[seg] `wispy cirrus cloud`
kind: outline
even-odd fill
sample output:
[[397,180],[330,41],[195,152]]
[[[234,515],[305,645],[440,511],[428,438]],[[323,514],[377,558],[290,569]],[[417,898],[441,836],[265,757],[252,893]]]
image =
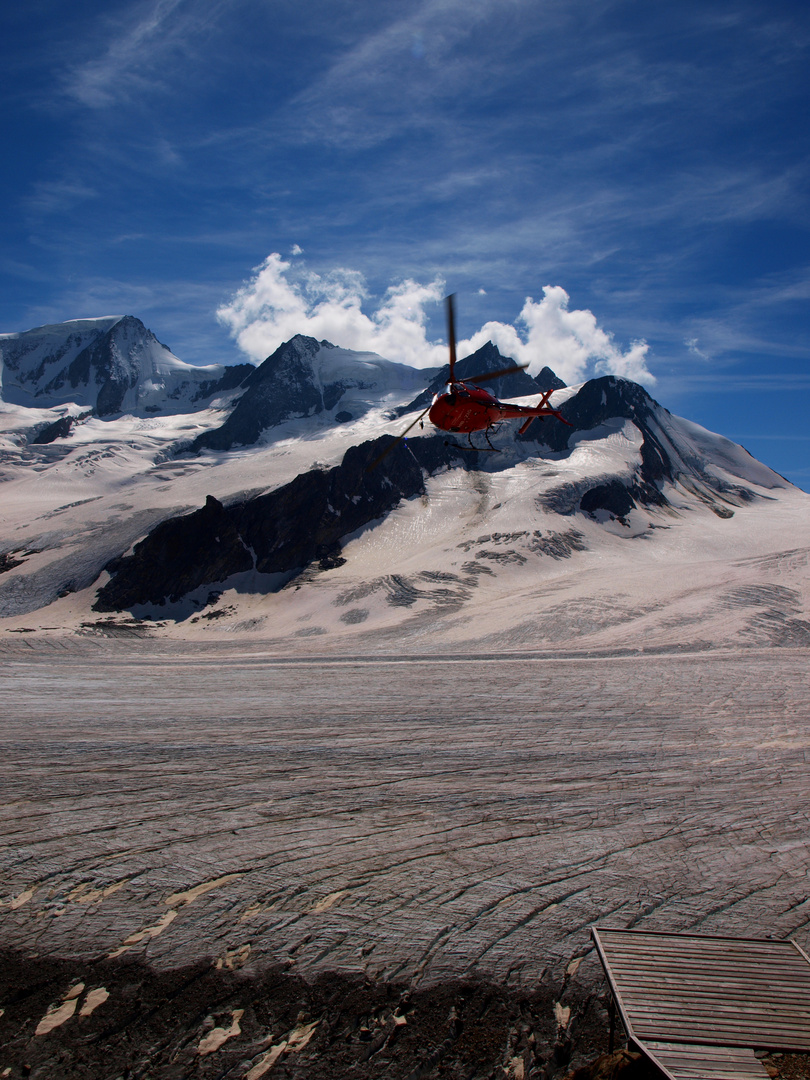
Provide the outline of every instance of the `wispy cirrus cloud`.
[[80,202],[98,197],[98,191],[80,179],[62,179],[56,180],[41,181],[35,184],[32,190],[23,200],[23,204],[27,210],[41,215],[60,214],[71,208]]
[[[371,146],[408,131],[441,127],[450,133],[453,127],[444,111],[459,94],[475,95],[480,88],[480,56],[464,47],[468,40],[489,26],[494,34],[501,23],[526,5],[527,0],[424,0],[405,16],[388,21],[383,27],[358,39],[286,104],[277,119],[295,138],[357,149]],[[493,78],[493,69],[506,61],[491,54],[487,62],[487,79]]]
[[105,109],[121,100],[137,96],[161,86],[169,73],[164,65],[171,54],[188,50],[192,40],[207,28],[229,4],[224,0],[205,0],[191,4],[186,0],[140,0],[119,13],[107,15],[96,23],[95,30],[90,32],[96,55],[69,67],[64,74],[64,94],[90,109]]

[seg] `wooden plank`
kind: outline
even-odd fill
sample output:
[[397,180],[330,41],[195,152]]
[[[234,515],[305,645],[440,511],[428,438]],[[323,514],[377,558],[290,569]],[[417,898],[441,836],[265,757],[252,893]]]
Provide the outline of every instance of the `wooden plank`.
[[648,985],[644,986],[634,985],[632,991],[625,994],[626,1000],[641,1000],[645,1002],[670,1002],[675,1006],[682,1004],[698,1003],[705,1008],[733,1005],[754,1010],[759,1013],[778,1012],[790,1012],[798,1015],[807,1014],[810,1003],[807,998],[798,997],[784,998],[767,995],[757,996],[752,994],[747,996],[741,991],[728,992],[724,984],[718,984],[713,995],[697,990],[675,990]]
[[757,1047],[770,1047],[776,1049],[786,1049],[785,1042],[789,1041],[793,1048],[810,1049],[810,1034],[802,1034],[794,1028],[765,1025],[721,1025],[709,1023],[693,1023],[688,1025],[678,1020],[663,1019],[659,1017],[641,1018],[633,1016],[633,1032],[641,1037],[654,1038],[659,1034],[661,1038],[670,1041],[704,1042],[717,1045],[737,1045]]
[[743,970],[754,973],[758,970],[776,971],[793,973],[799,979],[806,980],[808,964],[800,960],[790,964],[785,961],[770,961],[765,959],[747,962],[742,958],[726,957],[703,957],[686,955],[676,958],[663,958],[652,955],[635,957],[612,950],[607,950],[607,954],[615,964],[631,968],[643,968],[650,964],[662,969],[676,971],[685,969],[690,970],[703,971],[709,968],[723,970]]
[[647,971],[666,974],[671,976],[690,975],[697,978],[706,977],[709,972],[714,976],[724,974],[731,978],[745,976],[752,979],[765,975],[779,980],[788,979],[806,987],[810,980],[810,966],[801,961],[801,966],[795,965],[762,963],[746,964],[732,960],[724,961],[693,957],[685,957],[677,962],[662,962],[659,958],[651,957],[644,959],[630,959],[607,952],[606,954],[614,970],[625,971],[629,976]]
[[710,1010],[691,1009],[687,1007],[673,1007],[666,1002],[645,1004],[637,1001],[630,1002],[625,998],[625,1005],[637,1021],[642,1018],[651,1018],[660,1017],[663,1021],[667,1020],[683,1022],[691,1024],[699,1017],[704,1024],[714,1024],[720,1026],[747,1024],[752,1024],[785,1028],[791,1030],[797,1026],[803,1026],[810,1031],[810,1012],[780,1012],[740,1008],[736,1010],[716,1006]]
[[734,949],[705,949],[682,946],[677,949],[658,949],[651,945],[640,948],[609,940],[604,945],[606,951],[633,959],[645,959],[653,957],[665,960],[677,961],[682,958],[704,958],[708,960],[724,960],[744,963],[781,964],[801,964],[804,959],[796,950],[773,950],[753,951]]
[[730,985],[725,982],[717,983],[709,990],[705,984],[691,984],[678,982],[673,985],[647,980],[633,980],[632,990],[626,991],[625,996],[629,999],[635,995],[642,996],[646,999],[651,995],[666,997],[674,1001],[681,998],[692,1001],[703,1000],[711,1001],[717,999],[718,990],[722,990],[723,1001],[737,1001],[761,1004],[775,1003],[788,1006],[795,1005],[800,1008],[808,1008],[808,995],[776,987],[763,988],[763,992],[758,994],[749,993],[746,985]]
[[730,1032],[719,1033],[712,1027],[702,1028],[697,1026],[686,1033],[680,1025],[652,1025],[648,1027],[640,1025],[634,1029],[633,1039],[640,1042],[652,1039],[663,1039],[674,1042],[704,1043],[708,1045],[756,1048],[803,1053],[810,1051],[810,1040],[802,1040],[795,1037],[795,1033],[780,1034],[766,1031],[742,1032],[736,1035]]
[[707,946],[691,939],[684,943],[663,946],[656,942],[632,942],[610,937],[603,943],[607,949],[615,948],[630,955],[643,954],[661,956],[697,955],[706,956],[728,956],[747,957],[760,960],[783,960],[802,959],[801,954],[793,945],[787,944],[787,948],[771,948],[746,949],[738,946]]
[[680,949],[687,949],[708,952],[712,951],[735,952],[754,954],[776,954],[788,952],[799,953],[800,947],[792,940],[740,939],[726,939],[709,935],[665,934],[656,935],[641,931],[627,931],[617,932],[600,927],[600,935],[604,943],[618,942],[629,948],[638,949],[646,948],[656,952],[676,951]]
[[786,984],[773,986],[769,984],[758,987],[753,980],[749,983],[743,980],[730,981],[718,978],[711,978],[701,981],[681,979],[659,979],[652,977],[642,978],[634,976],[628,977],[614,970],[612,975],[621,980],[626,989],[637,989],[645,994],[674,995],[699,995],[718,998],[721,994],[725,997],[738,997],[745,1000],[761,1002],[774,1001],[802,1004],[810,1002],[810,988]]
[[767,1014],[755,1012],[741,1013],[736,1015],[732,1012],[714,1012],[710,1015],[704,1012],[668,1008],[662,1005],[659,1009],[654,1006],[627,1009],[635,1022],[651,1022],[658,1018],[664,1023],[684,1023],[691,1027],[700,1022],[704,1026],[729,1027],[741,1027],[745,1026],[789,1031],[796,1030],[799,1036],[810,1038],[810,1026],[806,1015],[789,1015],[783,1016],[777,1013]]
[[786,975],[790,975],[802,982],[807,982],[807,972],[803,969],[809,966],[802,962],[802,966],[767,962],[745,963],[731,959],[727,961],[693,957],[685,957],[678,961],[668,961],[662,962],[660,958],[653,957],[641,958],[628,958],[608,951],[606,955],[614,962],[614,966],[634,970],[643,970],[651,966],[655,969],[675,973],[682,971],[691,971],[698,973],[712,970],[733,972],[737,971],[752,974],[759,972],[776,972]]
[[741,1061],[707,1060],[702,1061],[698,1060],[683,1061],[672,1058],[669,1054],[660,1052],[653,1055],[657,1063],[661,1063],[680,1080],[696,1077],[700,1080],[733,1080],[753,1078],[760,1080],[768,1075],[761,1063],[752,1054],[750,1060]]
[[639,1021],[634,1024],[633,1029],[634,1037],[641,1039],[652,1039],[659,1038],[667,1041],[704,1043],[714,1045],[737,1046],[787,1051],[807,1052],[810,1048],[810,1039],[798,1036],[795,1031],[775,1030],[764,1028],[732,1028],[720,1029],[713,1025],[694,1025],[687,1028],[683,1024],[660,1022],[649,1022]]
[[765,975],[766,968],[752,969],[749,973],[738,968],[726,970],[709,968],[700,972],[690,972],[685,969],[660,969],[651,965],[646,968],[640,967],[629,967],[611,964],[613,972],[629,980],[643,978],[649,981],[674,982],[688,981],[697,985],[723,980],[730,983],[739,982],[750,986],[769,985],[784,987],[796,986],[797,990],[807,994],[809,983],[805,978],[795,978],[792,972],[787,969]]
[[737,961],[735,962],[801,964],[803,958],[796,950],[774,950],[753,951],[733,949],[704,949],[682,946],[677,949],[659,949],[652,947],[639,948],[608,940],[605,944],[606,951],[633,958],[655,957],[665,959],[677,960],[683,957],[699,957],[723,960],[724,959]]
[[[716,999],[718,987],[722,989],[725,1001],[734,1000],[764,1002],[773,1001],[788,1005],[794,1003],[801,1008],[807,1008],[808,995],[800,988],[774,986],[770,984],[761,988],[760,994],[751,994],[751,987],[742,982],[736,983],[714,980],[711,984],[694,982],[683,980],[662,982],[651,978],[634,978],[631,986],[640,994],[664,994],[673,998],[688,998],[692,1000],[697,998]],[[626,995],[631,996],[632,990]]]
[[732,991],[720,984],[713,995],[694,989],[674,990],[670,988],[662,988],[649,985],[634,986],[633,991],[624,994],[627,1001],[635,1000],[663,1002],[668,1001],[677,1006],[681,1002],[694,1004],[706,1008],[711,1008],[713,1003],[721,1007],[725,1004],[736,1005],[755,1009],[761,1013],[776,1012],[787,1012],[799,1014],[807,1013],[807,1003],[798,997],[761,996],[747,995],[742,991]]
[[601,936],[623,935],[637,939],[646,938],[651,938],[688,940],[692,939],[702,942],[737,942],[746,945],[770,945],[781,946],[795,943],[790,939],[786,941],[773,941],[769,939],[759,939],[730,935],[706,935],[687,932],[660,931],[647,929],[639,930],[620,927],[598,927]]
[[799,955],[799,949],[792,941],[773,942],[727,943],[719,939],[684,936],[677,942],[672,939],[651,939],[641,935],[633,938],[622,935],[603,935],[604,945],[609,946],[614,943],[623,948],[640,951],[644,950],[660,954],[664,954],[685,951],[707,954],[713,953],[760,956]]
[[656,977],[656,973],[648,973],[644,976],[633,975],[628,977],[620,970],[613,968],[614,975],[626,978],[629,985],[637,987],[643,986],[646,993],[657,991],[673,993],[699,993],[707,995],[721,987],[724,994],[736,993],[741,996],[749,996],[753,994],[757,1000],[807,1000],[810,995],[810,987],[788,983],[775,984],[770,981],[757,985],[753,980],[711,978],[701,979]]
[[628,1009],[634,1030],[640,1030],[641,1026],[680,1027],[685,1037],[699,1028],[714,1032],[716,1036],[706,1041],[713,1042],[719,1041],[721,1033],[749,1032],[752,1039],[756,1036],[758,1040],[747,1045],[763,1045],[763,1039],[767,1037],[783,1039],[789,1037],[792,1041],[804,1044],[810,1041],[810,1025],[806,1017],[793,1017],[781,1018],[748,1014],[735,1018],[732,1014],[707,1016],[683,1011],[672,1011],[638,1010]]
[[[644,1015],[630,1014],[634,1031],[646,1030],[648,1035],[654,1030],[683,1032],[677,1041],[705,1041],[709,1043],[721,1043],[728,1037],[733,1036],[736,1042],[739,1036],[750,1040],[742,1045],[758,1046],[767,1045],[777,1046],[777,1041],[789,1038],[796,1043],[810,1045],[810,1030],[797,1024],[758,1022],[748,1017],[736,1022],[731,1018],[725,1023],[714,1018],[707,1019],[697,1018],[689,1019],[680,1015],[660,1015],[651,1013]],[[694,1037],[697,1030],[712,1033],[706,1040]]]
[[727,1048],[701,1044],[680,1044],[661,1041],[649,1041],[648,1047],[654,1050],[663,1049],[679,1059],[686,1060],[748,1060],[753,1055],[753,1051],[745,1048]]
[[629,962],[646,962],[652,959],[663,964],[671,963],[676,965],[689,960],[725,964],[737,964],[784,967],[803,971],[807,964],[798,953],[790,954],[782,953],[771,955],[736,954],[732,952],[712,953],[682,951],[663,954],[652,951],[633,951],[623,949],[619,946],[608,944],[605,951],[619,960],[625,959]]
[[731,1063],[719,1062],[708,1065],[696,1063],[692,1065],[680,1064],[675,1065],[664,1056],[659,1057],[648,1055],[660,1071],[664,1065],[669,1066],[666,1072],[676,1080],[763,1080],[769,1075],[755,1059],[753,1063]]
[[736,1016],[732,1013],[715,1013],[709,1014],[685,1010],[659,1009],[637,1009],[624,1003],[634,1025],[654,1023],[658,1021],[662,1024],[681,1024],[687,1031],[699,1026],[718,1031],[734,1030],[769,1031],[779,1035],[791,1034],[801,1041],[810,1038],[810,1022],[807,1016],[789,1015],[781,1018],[778,1014],[765,1014],[747,1013]]
[[662,948],[677,942],[694,942],[707,948],[715,946],[778,950],[790,947],[795,949],[799,948],[793,939],[750,938],[696,933],[615,928],[603,926],[598,928],[603,941],[611,938],[628,940],[637,943],[642,943],[646,941],[658,942]]
[[746,964],[742,963],[714,963],[705,960],[693,959],[691,964],[686,960],[682,963],[660,963],[653,959],[630,962],[612,956],[608,953],[608,958],[617,961],[610,966],[616,971],[622,971],[629,977],[649,970],[672,976],[683,974],[704,975],[710,971],[716,974],[725,974],[733,978],[735,973],[756,979],[758,973],[768,972],[781,981],[786,979],[806,987],[809,981],[806,973],[800,969],[767,963]]
[[726,961],[695,957],[685,957],[678,961],[663,961],[654,957],[633,959],[609,953],[605,954],[614,962],[613,967],[626,969],[631,972],[651,969],[676,974],[680,972],[692,972],[699,975],[708,971],[746,974],[754,977],[757,973],[770,972],[785,977],[794,978],[805,985],[808,980],[807,972],[803,969],[810,965],[801,966],[767,962],[745,963],[731,959]]
[[795,979],[789,970],[766,975],[763,968],[753,970],[749,973],[742,972],[738,975],[717,970],[696,973],[685,970],[664,970],[651,967],[645,968],[631,968],[611,964],[613,972],[629,980],[644,979],[649,982],[674,983],[688,982],[695,985],[715,983],[719,980],[732,984],[737,983],[755,987],[760,985],[778,987],[783,989],[795,986],[800,993],[807,993],[809,982],[804,979]]

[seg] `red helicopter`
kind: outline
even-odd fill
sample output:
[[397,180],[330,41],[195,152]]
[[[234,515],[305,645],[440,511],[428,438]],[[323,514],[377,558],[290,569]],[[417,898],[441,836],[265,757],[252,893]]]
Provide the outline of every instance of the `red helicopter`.
[[[490,442],[489,433],[501,421],[518,417],[527,417],[518,433],[523,434],[535,418],[553,416],[569,426],[573,426],[555,409],[548,404],[552,390],[544,391],[537,406],[524,406],[502,402],[477,384],[525,369],[527,364],[515,365],[460,381],[455,379],[456,350],[454,297],[452,293],[446,300],[450,360],[447,388],[443,393],[435,395],[432,402],[400,435],[373,464],[372,468],[418,424],[422,427],[425,414],[433,425],[446,432],[467,434],[469,447],[458,447],[465,450],[498,452]],[[476,431],[484,431],[487,447],[477,447],[472,443],[471,434]]]

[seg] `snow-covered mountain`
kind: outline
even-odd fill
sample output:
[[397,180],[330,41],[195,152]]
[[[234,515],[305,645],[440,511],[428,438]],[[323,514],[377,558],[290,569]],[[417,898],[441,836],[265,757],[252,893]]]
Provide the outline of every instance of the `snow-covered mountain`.
[[[610,376],[563,388],[551,371],[494,389],[535,401],[540,382],[558,386],[551,400],[573,427],[547,417],[518,436],[518,422],[504,423],[492,439],[499,453],[472,452],[426,423],[368,470],[423,406],[423,389],[442,372],[417,370],[298,335],[216,397],[199,390],[223,383],[219,371],[197,380],[134,320],[91,320],[92,326],[70,325],[70,348],[23,349],[24,333],[1,339],[14,376],[0,409],[0,638],[8,633],[166,634],[208,639],[234,634],[273,642],[273,648],[388,650],[434,648],[657,648],[723,644],[810,645],[810,498],[734,444],[668,412],[636,384]],[[117,411],[101,413],[79,378],[73,398],[70,371],[89,371],[100,391],[116,365],[93,360],[103,354],[132,360]],[[466,362],[480,372],[506,366],[491,343]]]
[[323,414],[325,424],[344,424],[363,416],[372,408],[400,402],[404,392],[421,389],[434,372],[417,370],[411,367],[386,360],[375,354],[342,349],[328,342],[297,334],[289,341],[284,343],[241,383],[244,390],[232,412],[220,427],[202,434],[194,442],[191,450],[229,450],[236,445],[254,445],[264,433],[289,419]]
[[234,388],[252,370],[252,365],[198,367],[181,361],[134,316],[76,320],[36,328],[25,332],[0,335],[0,362],[2,398],[4,402],[43,408],[68,403],[91,408],[101,417],[119,414],[177,413],[195,409]]

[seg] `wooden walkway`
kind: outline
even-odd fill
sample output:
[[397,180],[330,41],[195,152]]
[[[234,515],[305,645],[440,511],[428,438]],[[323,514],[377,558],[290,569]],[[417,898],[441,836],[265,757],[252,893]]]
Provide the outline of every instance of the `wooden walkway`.
[[592,935],[629,1040],[645,1053],[670,1080],[762,1080],[767,1074],[754,1049],[810,1052],[810,959],[795,942],[664,933],[593,927]]

